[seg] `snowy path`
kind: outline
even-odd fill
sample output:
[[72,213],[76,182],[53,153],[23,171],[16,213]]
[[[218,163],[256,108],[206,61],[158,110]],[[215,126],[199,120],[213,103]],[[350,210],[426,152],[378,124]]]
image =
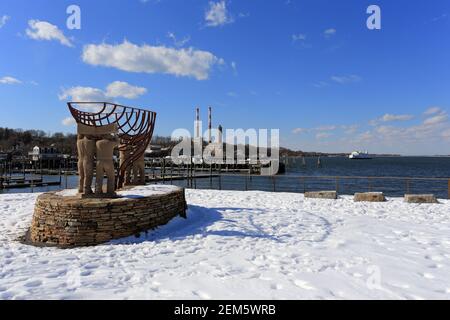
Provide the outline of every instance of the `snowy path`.
[[402,199],[390,199],[385,203],[354,203],[349,196],[336,201],[304,199],[301,194],[249,192],[186,190],[189,207],[188,220],[177,218],[168,225],[141,237],[124,239],[96,247],[65,250],[53,248],[37,248],[21,244],[15,240],[23,234],[30,224],[36,195],[24,194],[0,195],[0,299],[26,299],[39,298],[62,299],[288,299],[363,299],[367,298],[408,299],[450,299],[450,201],[442,199],[439,205],[404,204]]

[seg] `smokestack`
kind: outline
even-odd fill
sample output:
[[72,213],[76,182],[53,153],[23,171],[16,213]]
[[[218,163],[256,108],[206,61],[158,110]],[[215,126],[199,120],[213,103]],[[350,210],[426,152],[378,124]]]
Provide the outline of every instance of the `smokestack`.
[[211,134],[212,128],[212,109],[213,108],[209,107],[208,112],[208,143],[210,144],[212,141],[211,135],[212,133]]
[[196,129],[195,138],[199,138],[200,136],[200,109],[198,108],[196,108]]
[[223,129],[221,125],[218,126],[219,135],[219,139],[218,143],[221,144],[223,143]]

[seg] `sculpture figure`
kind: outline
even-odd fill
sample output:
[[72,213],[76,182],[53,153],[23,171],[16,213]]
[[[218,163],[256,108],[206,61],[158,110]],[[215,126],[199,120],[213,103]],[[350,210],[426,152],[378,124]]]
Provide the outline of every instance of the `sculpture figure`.
[[94,158],[95,153],[96,145],[95,141],[82,134],[79,134],[77,139],[78,161],[79,183],[79,187],[78,189],[79,193],[87,195],[92,194],[92,189]]
[[[120,145],[119,148],[120,151],[119,152],[120,166],[122,167],[127,159],[130,157],[131,153],[130,151],[126,149],[126,146],[122,145]],[[124,186],[132,185],[131,184],[131,179],[132,169],[129,165],[128,167],[126,167],[124,174]]]
[[146,181],[145,168],[145,158],[143,154],[142,156],[135,161],[133,163],[133,184],[136,185],[145,185]]
[[107,180],[107,185],[106,196],[115,196],[115,172],[113,158],[114,149],[119,145],[119,140],[117,135],[112,134],[108,134],[100,137],[101,139],[96,142],[97,154],[96,177],[96,195],[103,195],[103,184],[104,174],[106,174]]

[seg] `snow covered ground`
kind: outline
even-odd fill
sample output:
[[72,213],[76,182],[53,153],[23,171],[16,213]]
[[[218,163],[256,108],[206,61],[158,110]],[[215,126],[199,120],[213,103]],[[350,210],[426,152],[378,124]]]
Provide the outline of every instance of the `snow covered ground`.
[[[450,201],[441,199],[441,204],[427,205],[405,204],[402,199],[390,199],[385,203],[354,203],[351,197],[344,197],[336,201],[306,199],[300,194],[255,192],[186,190],[189,205],[188,220],[177,218],[167,225],[140,238],[131,237],[96,247],[65,250],[27,246],[15,240],[30,226],[36,194],[16,194],[0,195],[0,299],[6,299],[253,299],[450,299]],[[138,191],[145,194],[145,187]]]

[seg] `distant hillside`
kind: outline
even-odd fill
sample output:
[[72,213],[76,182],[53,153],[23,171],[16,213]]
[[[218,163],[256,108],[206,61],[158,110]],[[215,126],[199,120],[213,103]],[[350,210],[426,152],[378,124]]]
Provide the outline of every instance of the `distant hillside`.
[[[76,155],[76,135],[74,134],[55,133],[51,134],[41,130],[28,130],[4,128],[0,127],[0,151],[7,151],[18,148],[27,152],[31,150],[34,146],[46,147],[52,145],[59,149],[63,154]],[[347,156],[349,153],[332,153],[296,151],[286,148],[280,147],[280,156],[316,157],[320,156],[324,157],[331,156]],[[164,147],[172,147],[176,144],[170,137],[154,136],[151,143]],[[248,145],[245,150],[248,151]],[[396,155],[388,155],[391,156],[398,156]]]

